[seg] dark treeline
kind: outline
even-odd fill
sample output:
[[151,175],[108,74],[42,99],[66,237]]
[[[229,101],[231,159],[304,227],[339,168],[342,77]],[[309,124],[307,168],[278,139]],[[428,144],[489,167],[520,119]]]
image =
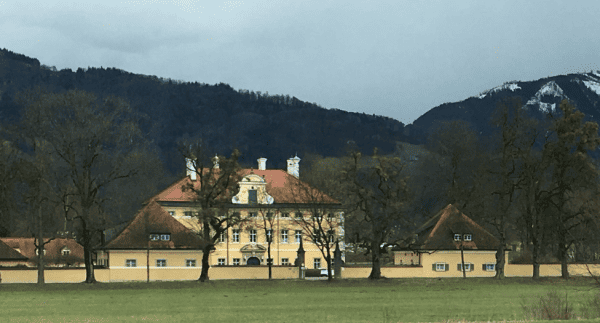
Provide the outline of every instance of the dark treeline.
[[343,155],[342,147],[351,139],[366,151],[371,151],[376,145],[384,153],[392,152],[396,142],[405,139],[403,134],[404,124],[391,118],[324,108],[314,103],[308,103],[290,95],[274,95],[246,90],[237,91],[225,83],[211,85],[195,82],[185,82],[152,76],[134,74],[115,68],[80,68],[75,71],[40,65],[38,60],[0,49],[0,116],[6,124],[18,121],[19,109],[14,100],[16,93],[39,85],[53,92],[62,92],[73,89],[83,90],[101,97],[111,95],[125,99],[135,111],[146,114],[148,118],[142,121],[140,127],[149,134],[149,139],[159,147],[166,170],[171,174],[180,173],[183,169],[183,162],[174,148],[178,139],[200,137],[220,154],[236,148],[242,153],[241,164],[247,166],[254,166],[258,157],[267,157],[269,168],[285,168],[285,160],[295,153],[299,155],[310,153],[326,155]]

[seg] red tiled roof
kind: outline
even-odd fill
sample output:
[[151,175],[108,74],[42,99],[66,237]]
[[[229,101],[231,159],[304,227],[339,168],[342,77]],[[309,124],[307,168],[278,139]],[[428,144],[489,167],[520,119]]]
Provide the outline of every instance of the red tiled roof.
[[[418,237],[416,244],[417,249],[428,250],[453,250],[460,249],[461,243],[463,243],[463,249],[496,250],[499,240],[452,205],[449,204],[428,221],[417,231]],[[472,241],[454,241],[454,234],[461,234],[468,233],[472,234]]]
[[[309,185],[283,170],[275,169],[265,170],[243,169],[239,172],[242,177],[251,173],[261,176],[266,182],[266,190],[269,195],[273,197],[275,203],[316,203],[339,204],[340,202],[332,198]],[[183,191],[182,186],[190,184],[192,182],[190,178],[186,176],[158,194],[152,199],[161,202],[165,202],[169,201],[176,202],[189,202],[194,200],[194,193],[190,191]],[[194,184],[198,187],[200,183],[197,180]]]
[[[44,259],[46,263],[50,264],[54,262],[56,263],[60,263],[68,259],[68,262],[79,263],[84,263],[84,251],[82,246],[72,239],[58,238],[52,240],[44,246],[46,253]],[[20,253],[31,261],[36,261],[37,259],[36,250],[34,242],[35,238],[0,238],[4,243],[13,249],[19,249]],[[63,256],[62,251],[66,246],[70,251],[69,256]],[[47,237],[44,241],[48,241]]]
[[21,260],[26,261],[28,258],[24,256],[20,253],[15,250],[11,247],[1,240],[0,241],[0,261],[15,260]]
[[[166,212],[158,203],[153,200],[139,211],[132,221],[125,227],[121,233],[103,247],[103,249],[136,249],[136,250],[149,248],[154,249],[202,249],[203,245],[199,237],[192,232]],[[149,241],[149,236],[151,233],[164,234],[170,234],[170,241]]]

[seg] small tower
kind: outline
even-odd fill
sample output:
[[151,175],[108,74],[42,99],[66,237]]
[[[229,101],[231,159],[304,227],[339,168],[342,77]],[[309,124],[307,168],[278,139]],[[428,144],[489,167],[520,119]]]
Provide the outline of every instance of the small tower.
[[258,159],[257,158],[258,164],[258,170],[266,170],[266,163],[267,159],[262,157]]
[[296,155],[296,156],[287,160],[287,172],[297,178],[299,178],[299,163],[301,159]]

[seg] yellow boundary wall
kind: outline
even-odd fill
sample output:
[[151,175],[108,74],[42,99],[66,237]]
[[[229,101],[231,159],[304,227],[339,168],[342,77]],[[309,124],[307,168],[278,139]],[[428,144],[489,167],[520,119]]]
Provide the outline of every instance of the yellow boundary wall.
[[[209,277],[213,280],[236,279],[268,279],[268,266],[216,266],[209,269]],[[103,282],[141,281],[146,281],[148,272],[143,266],[138,268],[95,269],[96,280]],[[166,281],[197,280],[200,274],[200,268],[154,268],[150,267],[150,281]],[[381,268],[381,275],[388,278],[450,277],[443,272],[436,272],[427,267],[398,267],[390,266]],[[45,282],[50,283],[76,283],[85,281],[85,268],[56,269],[45,269]],[[37,283],[37,272],[36,268],[22,269],[0,268],[1,283]],[[532,277],[533,265],[508,264],[505,268],[505,277]],[[287,266],[272,266],[273,279],[298,279],[298,267]],[[342,278],[367,278],[371,271],[371,267],[344,267],[342,273]],[[561,273],[561,266],[557,264],[541,264],[540,269],[540,277],[559,277]],[[585,264],[570,264],[568,268],[571,276],[590,276]],[[589,264],[589,269],[595,276],[600,276],[600,264]],[[495,272],[486,273],[486,275],[480,275],[476,272],[468,272],[466,277],[492,277]]]

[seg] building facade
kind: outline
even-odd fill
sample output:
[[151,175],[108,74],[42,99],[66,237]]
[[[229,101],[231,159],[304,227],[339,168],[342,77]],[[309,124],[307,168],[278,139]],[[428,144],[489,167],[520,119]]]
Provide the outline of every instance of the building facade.
[[[330,245],[332,260],[335,242],[339,240],[341,251],[344,245],[343,214],[341,203],[298,179],[300,157],[289,158],[287,171],[278,169],[266,169],[266,158],[258,158],[258,169],[242,169],[239,174],[241,179],[238,183],[238,190],[227,206],[228,212],[235,213],[246,220],[243,224],[231,227],[219,237],[214,251],[210,254],[209,261],[210,266],[238,266],[267,265],[268,241],[271,240],[271,256],[274,266],[291,266],[295,264],[301,242],[305,251],[304,262],[306,268],[326,268],[326,261],[321,251],[314,241],[323,240]],[[182,189],[186,185],[196,185],[197,180],[195,172],[188,161],[187,176],[173,184],[152,199],[159,204],[175,219],[194,232],[200,232],[201,226],[196,215],[200,211],[192,192]],[[320,225],[327,238],[317,237],[315,227]],[[217,160],[212,167],[218,167]]]

